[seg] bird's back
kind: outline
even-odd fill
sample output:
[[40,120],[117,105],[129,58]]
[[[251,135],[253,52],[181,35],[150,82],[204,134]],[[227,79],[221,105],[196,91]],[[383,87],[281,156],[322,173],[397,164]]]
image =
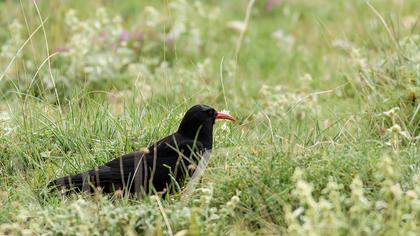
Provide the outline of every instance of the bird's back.
[[157,142],[149,147],[147,151],[139,151],[123,155],[103,165],[89,171],[75,175],[64,177],[53,181],[53,185],[63,187],[67,189],[71,188],[77,191],[91,191],[93,187],[101,187],[104,193],[109,193],[119,189],[133,193],[138,192],[148,193],[154,190],[158,192],[166,191],[170,189],[176,189],[177,184],[183,181],[188,175],[192,173],[199,160],[201,155],[204,151],[203,146],[198,142],[184,137],[178,133],[174,133]]

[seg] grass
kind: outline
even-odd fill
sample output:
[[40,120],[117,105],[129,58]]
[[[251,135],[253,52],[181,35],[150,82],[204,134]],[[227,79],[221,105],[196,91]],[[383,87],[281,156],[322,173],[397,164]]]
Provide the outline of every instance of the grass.
[[[3,76],[0,82],[0,179],[0,234],[37,234],[84,235],[96,234],[251,235],[255,234],[326,235],[368,234],[393,235],[418,234],[420,230],[419,129],[420,120],[419,30],[418,1],[280,1],[271,10],[266,7],[267,1],[257,1],[252,5],[240,49],[236,51],[249,1],[141,1],[115,1],[24,2],[0,1],[0,72]],[[92,168],[125,153],[137,150],[175,131],[184,111],[197,102],[208,104],[219,110],[226,109],[239,119],[235,124],[215,124],[215,151],[197,191],[187,201],[176,195],[166,199],[149,197],[140,201],[122,196],[83,195],[61,196],[47,192],[46,186],[51,179]]]

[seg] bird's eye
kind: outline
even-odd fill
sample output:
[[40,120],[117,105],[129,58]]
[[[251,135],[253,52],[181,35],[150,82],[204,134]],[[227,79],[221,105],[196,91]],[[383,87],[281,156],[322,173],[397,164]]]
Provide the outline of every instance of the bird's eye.
[[206,113],[208,113],[208,115],[212,117],[213,116],[215,116],[215,111],[214,110],[210,110]]

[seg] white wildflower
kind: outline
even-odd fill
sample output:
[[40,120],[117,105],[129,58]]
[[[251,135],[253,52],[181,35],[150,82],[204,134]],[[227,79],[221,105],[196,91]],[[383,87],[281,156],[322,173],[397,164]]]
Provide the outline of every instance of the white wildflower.
[[411,199],[413,200],[418,199],[418,195],[415,191],[411,190],[410,190],[406,192],[406,196]]
[[382,201],[377,201],[375,204],[375,209],[378,211],[385,209],[389,208],[388,207],[388,204],[386,202]]
[[22,57],[22,53],[16,54],[18,50],[21,46],[23,44],[24,40],[21,33],[21,30],[23,27],[18,20],[15,19],[8,27],[10,34],[10,39],[9,39],[1,46],[0,53],[0,59],[3,58],[8,61],[9,61],[14,57],[20,58]]
[[352,43],[346,40],[338,39],[337,39],[332,42],[332,47],[340,49],[347,51],[349,51],[354,47]]
[[393,194],[396,199],[400,199],[403,193],[401,188],[399,184],[394,184],[396,185],[391,186],[390,190]]
[[176,13],[176,17],[172,20],[172,26],[170,29],[169,33],[167,34],[167,38],[171,38],[169,39],[174,40],[179,39],[181,35],[187,31],[187,19],[189,7],[189,5],[186,1],[182,0],[177,0],[179,1],[174,1],[169,4],[169,6],[174,13]]
[[351,53],[350,53],[354,64],[364,71],[368,70],[369,67],[367,58],[363,55],[361,54],[363,54],[361,50],[357,48],[352,48]]
[[369,208],[370,204],[370,203],[366,197],[365,198],[363,188],[363,184],[362,182],[358,176],[356,176],[353,180],[350,186],[351,190],[352,200],[354,204],[351,209],[353,210],[351,211],[358,211],[360,210]]
[[5,122],[10,120],[11,118],[9,112],[3,111],[1,111],[0,114],[0,122]]
[[242,21],[231,21],[226,24],[226,27],[235,31],[239,33],[240,33],[246,30],[246,26],[244,22]]
[[384,112],[383,113],[383,114],[391,118],[395,117],[397,113],[398,110],[399,112],[399,107],[395,107],[389,110]]
[[281,48],[289,49],[294,45],[295,41],[294,37],[290,35],[285,34],[283,30],[278,30],[272,33],[272,37],[277,40],[277,45]]
[[394,125],[388,129],[386,130],[390,133],[401,133],[401,127],[397,124]]
[[225,131],[229,131],[229,128],[227,124],[225,123],[223,123],[221,127],[222,130]]
[[313,80],[312,76],[308,73],[305,73],[301,78],[300,76],[300,80],[305,81],[312,81]]
[[157,26],[159,24],[160,20],[160,14],[155,8],[151,6],[147,6],[145,9],[146,15],[146,24],[147,26],[152,28]]

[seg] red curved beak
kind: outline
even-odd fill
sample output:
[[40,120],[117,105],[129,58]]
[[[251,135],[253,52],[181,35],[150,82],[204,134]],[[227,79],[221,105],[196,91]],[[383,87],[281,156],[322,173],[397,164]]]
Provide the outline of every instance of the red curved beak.
[[217,112],[216,117],[216,121],[217,119],[226,120],[235,121],[236,119],[230,115],[225,113],[219,112]]

